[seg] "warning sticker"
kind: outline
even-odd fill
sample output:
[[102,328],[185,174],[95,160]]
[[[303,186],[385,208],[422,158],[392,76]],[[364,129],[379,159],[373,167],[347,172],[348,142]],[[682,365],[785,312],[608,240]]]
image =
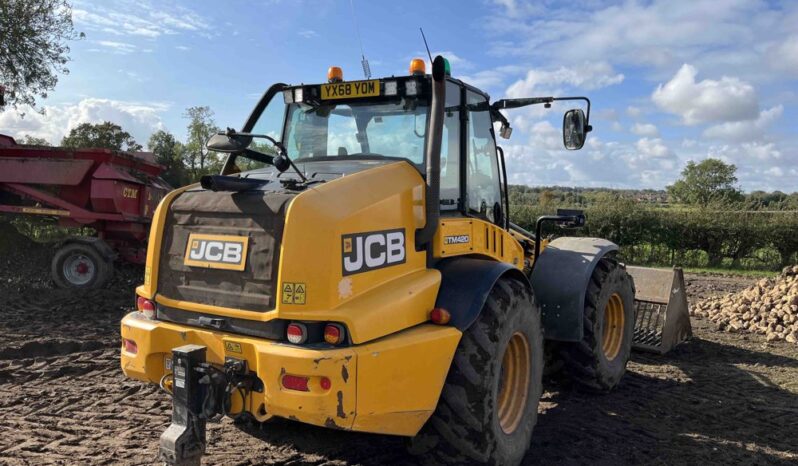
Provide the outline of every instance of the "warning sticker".
[[282,286],[282,304],[295,304],[304,305],[306,302],[306,287],[305,283],[288,282],[284,282]]
[[242,349],[241,344],[237,342],[225,341],[224,344],[226,353],[227,352],[242,353]]

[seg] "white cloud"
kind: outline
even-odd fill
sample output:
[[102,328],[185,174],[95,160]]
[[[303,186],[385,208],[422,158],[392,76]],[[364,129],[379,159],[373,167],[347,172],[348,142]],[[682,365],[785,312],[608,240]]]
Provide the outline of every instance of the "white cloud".
[[633,118],[637,118],[638,117],[642,114],[642,110],[638,107],[629,105],[631,106],[627,106],[626,113],[627,115]]
[[179,46],[175,46],[176,49],[182,51],[187,51],[191,49],[190,47],[182,45],[177,45]]
[[636,142],[635,147],[641,156],[651,158],[670,158],[674,156],[674,154],[667,145],[665,145],[662,139],[656,138],[646,138],[644,137]]
[[135,36],[153,39],[165,34],[177,34],[181,32],[189,32],[198,33],[208,36],[211,30],[210,24],[198,14],[187,8],[175,6],[170,6],[168,10],[164,9],[158,9],[145,2],[124,2],[115,4],[113,8],[108,8],[105,3],[91,5],[91,11],[81,8],[73,8],[72,13],[73,20],[78,28],[103,32],[119,36]]
[[297,32],[298,35],[306,39],[308,39],[319,36],[318,35],[316,31],[308,29],[304,29]]
[[113,41],[101,40],[96,42],[97,44],[104,48],[108,49],[117,54],[122,54],[122,55],[131,53],[135,51],[137,47],[132,44]]
[[784,40],[768,48],[768,57],[773,67],[778,70],[786,71],[798,77],[798,34],[790,36]]
[[[674,181],[687,161],[717,156],[737,165],[742,188],[796,191],[794,179],[798,176],[798,146],[785,126],[794,118],[795,78],[798,73],[798,2],[768,2],[757,0],[639,0],[578,2],[578,15],[572,4],[548,1],[493,0],[485,20],[486,50],[494,57],[506,57],[503,62],[528,66],[524,74],[484,72],[478,77],[494,87],[506,82],[510,97],[572,93],[574,88],[598,88],[622,81],[622,85],[607,91],[586,92],[594,101],[592,120],[595,129],[582,152],[566,152],[560,148],[556,109],[547,111],[538,106],[506,112],[516,130],[511,143],[506,143],[509,176],[516,182],[534,185],[549,184],[661,188]],[[604,73],[581,71],[582,78],[571,72],[585,63],[601,63]],[[617,108],[615,116],[607,108]]]
[[781,117],[783,112],[783,106],[779,105],[762,111],[757,119],[752,120],[728,122],[712,126],[706,129],[703,133],[704,138],[723,140],[733,142],[739,142],[750,141],[763,138],[769,126]]
[[528,2],[513,0],[493,0],[493,3],[504,8],[508,16],[513,17],[517,17],[541,12],[544,9],[539,5],[533,2]]
[[653,102],[660,108],[668,112],[681,116],[683,123],[691,125],[707,122],[716,122],[737,121],[755,119],[758,115],[758,99],[753,86],[735,77],[723,77],[719,80],[706,79],[699,82],[695,80],[697,73],[696,68],[688,64],[684,64],[677,72],[669,82],[659,85],[652,95]]
[[62,138],[73,128],[82,123],[97,123],[108,121],[118,124],[132,135],[137,142],[145,145],[151,133],[164,128],[160,115],[169,108],[169,104],[161,102],[132,102],[94,98],[86,98],[75,104],[42,107],[46,113],[42,114],[26,109],[24,118],[11,109],[0,113],[0,133],[19,137],[24,134],[43,138],[54,144],[59,144]]
[[130,79],[137,82],[145,82],[150,80],[150,78],[139,73],[134,71],[129,70],[119,69],[118,72],[126,76]]
[[784,176],[784,170],[779,167],[775,166],[765,171],[766,174],[770,176],[780,177]]
[[657,128],[654,124],[646,123],[635,123],[630,129],[632,133],[641,136],[651,137],[655,137],[659,136],[659,132]]
[[624,79],[624,74],[616,73],[607,62],[586,62],[580,65],[569,67],[562,66],[552,70],[541,70],[533,69],[528,71],[526,77],[513,83],[507,90],[508,97],[527,97],[541,94],[544,90],[555,89],[564,86],[589,90],[597,89],[621,83]]
[[798,16],[795,2],[774,3],[754,0],[629,0],[622,2],[591,1],[579,2],[577,6],[564,2],[534,2],[535,7],[526,10],[518,1],[501,1],[505,8],[495,9],[485,22],[485,31],[493,37],[487,48],[495,55],[536,57],[555,62],[576,63],[587,60],[607,61],[611,63],[653,68],[659,70],[671,68],[685,62],[703,65],[713,63],[732,75],[766,75],[761,71],[766,63],[762,51],[769,44],[781,41],[784,34],[794,34]]
[[511,77],[518,75],[526,71],[526,68],[518,65],[505,65],[490,69],[480,71],[466,75],[461,75],[457,72],[457,76],[465,82],[483,90],[486,89],[503,87]]

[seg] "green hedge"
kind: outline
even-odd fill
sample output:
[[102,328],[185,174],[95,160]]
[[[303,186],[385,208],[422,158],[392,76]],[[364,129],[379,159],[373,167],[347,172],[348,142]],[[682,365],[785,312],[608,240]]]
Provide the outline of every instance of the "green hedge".
[[[587,227],[580,229],[564,231],[553,225],[544,230],[544,235],[569,235],[607,238],[621,246],[621,254],[627,262],[644,265],[678,265],[692,267],[712,267],[767,270],[775,270],[798,261],[798,214],[794,211],[748,211],[712,208],[674,209],[645,207],[630,199],[619,198],[604,202],[585,208]],[[533,231],[537,216],[556,213],[556,208],[526,205],[511,206],[511,221]]]

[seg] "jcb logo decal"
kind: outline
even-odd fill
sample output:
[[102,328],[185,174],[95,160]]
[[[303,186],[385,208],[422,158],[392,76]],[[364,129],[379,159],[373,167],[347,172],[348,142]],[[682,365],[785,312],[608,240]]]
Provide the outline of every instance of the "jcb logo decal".
[[405,229],[392,230],[342,235],[342,272],[343,276],[369,271],[406,262]]
[[190,234],[184,259],[184,264],[190,266],[235,270],[241,271],[245,269],[248,241],[248,237],[216,235]]

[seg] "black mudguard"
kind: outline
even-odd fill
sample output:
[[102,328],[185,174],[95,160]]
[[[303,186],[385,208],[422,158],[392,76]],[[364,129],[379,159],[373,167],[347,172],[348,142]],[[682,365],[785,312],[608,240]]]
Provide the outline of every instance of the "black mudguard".
[[435,266],[442,274],[441,284],[435,306],[447,310],[451,315],[450,324],[462,331],[468,328],[478,317],[489,294],[497,280],[504,276],[509,276],[532,288],[525,275],[518,269],[509,264],[488,259],[481,259],[470,257],[456,257],[439,261]]
[[563,341],[581,341],[583,337],[583,322],[586,290],[593,272],[600,259],[609,253],[618,250],[617,245],[605,239],[591,238],[563,237],[550,242],[543,251],[531,274],[530,281],[541,310],[543,331],[545,339]]

